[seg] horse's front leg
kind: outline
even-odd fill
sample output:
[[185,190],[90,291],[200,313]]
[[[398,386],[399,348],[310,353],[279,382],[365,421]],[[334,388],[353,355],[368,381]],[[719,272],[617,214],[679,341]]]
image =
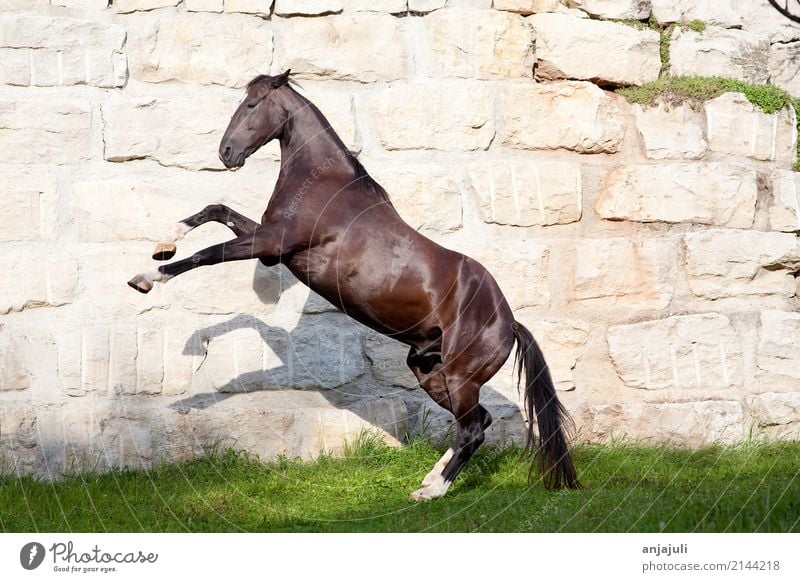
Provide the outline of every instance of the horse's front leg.
[[237,237],[253,233],[261,224],[250,219],[222,204],[213,204],[207,206],[201,211],[179,222],[171,239],[158,243],[153,254],[153,260],[170,260],[176,253],[176,242],[180,240],[190,231],[199,226],[208,222],[217,222],[228,226]]
[[155,282],[164,283],[174,277],[197,267],[216,264],[224,262],[259,258],[265,265],[275,265],[280,261],[282,250],[283,229],[274,225],[259,225],[253,232],[240,236],[233,240],[206,248],[185,259],[159,267],[156,271],[140,274],[129,281],[128,285],[140,292],[147,293],[152,289]]

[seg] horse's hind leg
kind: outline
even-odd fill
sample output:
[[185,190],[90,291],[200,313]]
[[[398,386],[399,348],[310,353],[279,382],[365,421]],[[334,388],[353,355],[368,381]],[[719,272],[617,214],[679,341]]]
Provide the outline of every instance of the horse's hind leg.
[[228,226],[236,236],[240,236],[253,233],[260,225],[256,222],[222,204],[213,204],[208,206],[201,211],[179,222],[171,240],[159,242],[153,254],[153,260],[169,260],[176,254],[176,242],[180,240],[190,231],[199,226],[208,222],[217,222]]

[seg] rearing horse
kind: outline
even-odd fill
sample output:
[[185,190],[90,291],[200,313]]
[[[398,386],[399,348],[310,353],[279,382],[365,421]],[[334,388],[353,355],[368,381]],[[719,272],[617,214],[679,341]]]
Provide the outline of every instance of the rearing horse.
[[[546,488],[579,487],[568,447],[564,424],[571,420],[556,394],[543,354],[530,332],[515,319],[495,279],[474,259],[440,246],[417,232],[401,218],[383,189],[347,149],[320,111],[290,86],[289,71],[277,76],[259,75],[248,84],[245,97],[236,110],[221,141],[219,157],[228,169],[242,168],[248,156],[273,139],[280,140],[281,164],[278,179],[260,224],[222,205],[212,205],[180,222],[174,240],[159,243],[152,258],[163,260],[174,257],[176,241],[189,231],[211,220],[227,225],[237,237],[134,278],[127,284],[145,294],[158,282],[164,282],[196,267],[256,258],[269,267],[282,262],[298,279],[352,318],[410,347],[406,362],[421,385],[436,403],[453,414],[458,427],[454,443],[422,481],[421,487],[410,496],[416,501],[441,497],[485,438],[484,433],[493,418],[479,402],[480,387],[494,376],[507,359],[516,340],[517,382],[525,376],[524,401],[528,418],[527,449],[536,449]],[[533,418],[540,429],[538,443],[534,433]]]

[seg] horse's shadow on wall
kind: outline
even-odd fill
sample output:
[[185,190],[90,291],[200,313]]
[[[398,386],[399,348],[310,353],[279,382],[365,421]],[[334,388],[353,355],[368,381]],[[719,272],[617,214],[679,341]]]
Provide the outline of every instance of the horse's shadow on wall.
[[[240,314],[229,319],[197,330],[186,340],[183,353],[205,361],[214,342],[242,330],[254,330],[275,365],[245,371],[224,382],[173,402],[169,407],[180,413],[208,409],[228,400],[242,399],[242,406],[249,406],[244,395],[265,391],[280,392],[289,396],[300,391],[317,395],[334,408],[355,414],[369,426],[381,429],[401,442],[417,437],[429,438],[440,444],[450,440],[452,431],[452,415],[437,406],[417,384],[405,364],[406,347],[393,340],[383,339],[383,351],[366,355],[364,345],[366,336],[377,334],[343,314],[315,293],[310,292],[299,311],[291,329],[263,321],[274,319],[281,320],[279,309],[290,307],[279,301],[286,293],[300,291],[302,285],[283,265],[267,269],[259,264],[255,269],[253,287],[263,304],[274,305],[277,318]],[[490,386],[484,386],[481,392],[481,401],[493,415],[495,422],[488,434],[489,442],[520,442],[524,428],[518,405]],[[388,381],[372,371],[376,365],[405,372],[393,376],[406,376],[402,381]],[[388,398],[392,412],[384,415]],[[327,347],[319,347],[327,342],[321,336],[328,334]],[[250,334],[250,341],[258,341],[254,334]],[[277,297],[273,291],[276,287],[280,290]]]

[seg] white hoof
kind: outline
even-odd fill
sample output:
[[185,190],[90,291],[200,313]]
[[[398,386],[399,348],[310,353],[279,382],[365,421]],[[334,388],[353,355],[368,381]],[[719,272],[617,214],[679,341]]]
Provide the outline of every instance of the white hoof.
[[423,488],[430,486],[442,473],[447,464],[453,456],[454,452],[450,447],[437,462],[432,470],[426,475],[421,484],[422,489]]
[[411,494],[410,498],[415,501],[425,501],[439,498],[445,495],[450,486],[450,482],[446,481],[440,474],[430,485],[424,486]]

